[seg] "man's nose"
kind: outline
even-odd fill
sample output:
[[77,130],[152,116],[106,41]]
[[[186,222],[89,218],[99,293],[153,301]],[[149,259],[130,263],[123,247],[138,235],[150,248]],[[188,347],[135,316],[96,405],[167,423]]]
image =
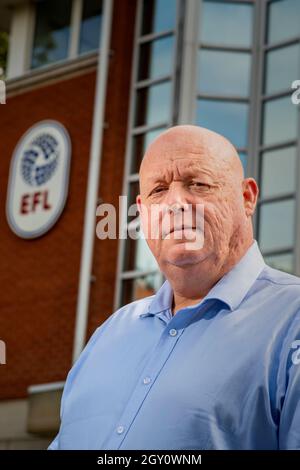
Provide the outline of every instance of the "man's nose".
[[184,208],[188,206],[187,205],[189,201],[188,200],[186,192],[182,184],[178,183],[172,183],[169,187],[164,203],[169,207],[174,209],[175,210],[179,210],[181,207],[184,211]]

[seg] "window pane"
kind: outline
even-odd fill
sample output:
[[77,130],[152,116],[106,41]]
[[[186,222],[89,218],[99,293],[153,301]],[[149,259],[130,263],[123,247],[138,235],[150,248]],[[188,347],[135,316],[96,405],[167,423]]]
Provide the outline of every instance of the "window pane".
[[153,271],[159,269],[156,261],[145,239],[141,238],[135,240],[128,238],[126,245],[126,250],[124,266],[124,270],[127,271],[135,270],[142,271]]
[[174,37],[172,36],[152,41],[152,42],[141,45],[140,54],[140,60],[139,67],[138,80],[142,80],[150,78],[152,79],[161,76],[166,75],[170,75],[172,72],[173,63],[174,43]]
[[143,0],[142,25],[142,35],[164,31],[174,29],[176,20],[176,0]]
[[285,40],[291,38],[295,36],[300,35],[300,4],[299,0],[277,0],[270,3],[268,12],[269,14],[268,37],[268,42],[277,42]]
[[67,57],[68,53],[70,30],[70,20],[72,0],[66,0],[64,3],[59,0],[47,0],[36,4],[36,22],[33,46],[31,67],[34,68],[64,59]]
[[[128,197],[128,205],[135,204],[136,198],[136,197],[139,193],[139,182],[137,181],[133,182],[131,182],[129,186]],[[129,221],[133,220],[133,216],[129,216]]]
[[167,122],[170,120],[171,100],[171,82],[167,82],[161,84],[155,85],[138,90],[137,94],[136,117],[136,126],[155,124],[161,122]]
[[228,94],[247,96],[249,92],[250,72],[251,57],[250,54],[244,53],[214,51],[202,49],[199,52],[198,88],[200,92],[209,93],[214,93],[219,95]]
[[252,5],[244,5],[240,4],[205,1],[202,6],[200,17],[200,29],[199,27],[201,41],[208,43],[215,44],[230,45],[250,47],[252,40]]
[[290,147],[288,148],[264,152],[262,156],[262,178],[261,191],[262,197],[271,197],[290,192],[295,191],[296,187],[296,163],[297,155],[295,147]]
[[223,135],[231,141],[236,147],[247,147],[247,129],[248,105],[243,103],[236,103],[220,101],[206,100],[198,100],[197,107],[196,124],[213,130]]
[[123,281],[122,286],[122,292],[121,305],[125,305],[135,300],[143,298],[154,294],[159,288],[161,284],[161,278],[159,273],[155,274],[151,274],[140,278],[127,280]]
[[133,155],[131,173],[135,173],[139,172],[140,165],[146,150],[152,141],[156,140],[154,139],[166,128],[160,128],[155,130],[135,136],[133,139]]
[[300,46],[298,44],[292,46],[278,49],[268,52],[266,56],[266,64],[267,68],[266,77],[266,93],[268,94],[279,91],[290,89],[292,83],[299,74],[299,66]]
[[139,270],[159,270],[158,265],[145,239],[141,238],[140,237],[137,241],[136,253],[135,268]]
[[272,267],[272,268],[281,270],[289,273],[293,273],[294,271],[294,266],[293,268],[294,261],[294,257],[292,253],[288,253],[286,254],[282,254],[264,257],[266,264],[267,264]]
[[292,247],[294,242],[294,230],[295,202],[293,199],[286,201],[262,204],[260,209],[259,243],[262,251],[278,249],[285,247]]
[[279,143],[286,140],[295,139],[297,136],[297,106],[292,103],[290,96],[269,101],[264,105],[264,121],[263,144],[267,145],[272,144]]
[[100,35],[101,18],[102,8],[102,0],[84,0],[83,7],[82,19],[80,36],[79,53],[82,53],[98,49],[99,45]]
[[242,152],[239,152],[239,156],[243,166],[245,176],[247,173],[247,162],[248,158],[246,153]]

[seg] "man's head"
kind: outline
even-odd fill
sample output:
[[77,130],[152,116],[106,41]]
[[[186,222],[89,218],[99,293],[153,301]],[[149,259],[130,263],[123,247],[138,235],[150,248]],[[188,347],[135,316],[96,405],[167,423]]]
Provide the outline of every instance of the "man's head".
[[[254,212],[258,194],[257,183],[251,178],[244,179],[243,169],[238,155],[232,144],[222,136],[207,129],[188,125],[172,127],[161,134],[148,148],[140,167],[140,194],[137,199],[141,215],[142,225],[147,234],[147,242],[161,269],[170,282],[185,285],[184,276],[190,276],[198,282],[206,276],[217,280],[241,258],[253,241],[252,216]],[[185,210],[192,211],[192,232],[174,231],[166,236],[164,229],[164,218],[168,214],[171,219],[171,229],[177,226],[175,219],[181,210],[183,215]],[[204,207],[204,246],[197,249],[189,249],[192,233],[196,234],[197,207]],[[158,226],[160,237],[151,238],[150,224]],[[152,217],[150,211],[153,205],[162,209]]]

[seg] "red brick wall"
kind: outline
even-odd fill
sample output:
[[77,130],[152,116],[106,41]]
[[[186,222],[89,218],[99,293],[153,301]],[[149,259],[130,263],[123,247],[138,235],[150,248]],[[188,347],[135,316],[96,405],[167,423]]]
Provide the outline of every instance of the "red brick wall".
[[[95,72],[89,73],[19,94],[7,100],[7,104],[0,107],[0,265],[0,338],[7,344],[7,364],[0,366],[0,399],[26,397],[28,385],[64,380],[71,364],[78,285],[84,213],[94,96]],[[72,143],[72,154],[69,193],[64,211],[55,226],[43,236],[34,240],[24,240],[16,236],[10,229],[6,221],[5,206],[9,167],[13,150],[24,132],[35,123],[44,119],[56,119],[68,129]],[[101,173],[100,194],[104,201],[116,203],[122,187],[129,96],[135,1],[131,0],[115,0],[112,41],[111,48],[115,51],[110,61],[106,109],[106,120],[110,126],[104,131],[104,149]],[[93,272],[96,276],[96,282],[92,285],[88,336],[112,311],[118,242],[96,240]]]
[[[0,282],[1,288],[0,337],[7,344],[7,364],[0,369],[0,398],[12,398],[26,395],[26,388],[30,384],[62,380],[70,366],[74,327],[83,220],[90,140],[95,74],[90,73],[81,76],[19,95],[7,100],[7,104],[1,107],[0,122],[1,134],[0,149],[1,159],[0,182],[0,205],[1,261]],[[24,132],[35,123],[44,119],[56,119],[68,129],[72,143],[72,154],[69,193],[64,211],[55,226],[43,236],[34,240],[25,240],[18,237],[10,230],[5,217],[5,203],[10,160],[15,146]]]

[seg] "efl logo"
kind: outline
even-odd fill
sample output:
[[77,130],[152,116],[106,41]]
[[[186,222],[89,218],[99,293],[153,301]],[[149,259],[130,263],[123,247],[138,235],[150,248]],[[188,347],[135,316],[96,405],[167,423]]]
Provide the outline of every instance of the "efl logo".
[[57,221],[64,207],[67,195],[69,175],[71,146],[69,136],[65,128],[60,124],[54,121],[42,121],[29,129],[21,139],[15,150],[11,164],[7,200],[7,217],[9,225],[16,234],[23,238],[35,238],[47,232]]

